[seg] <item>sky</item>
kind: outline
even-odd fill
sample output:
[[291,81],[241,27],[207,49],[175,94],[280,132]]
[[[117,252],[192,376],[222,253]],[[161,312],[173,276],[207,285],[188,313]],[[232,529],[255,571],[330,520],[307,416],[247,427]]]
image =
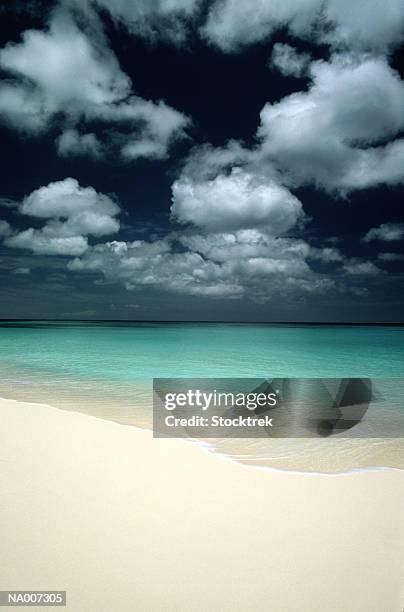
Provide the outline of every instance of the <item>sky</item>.
[[401,0],[200,0],[36,0],[0,3],[0,175],[0,318],[247,321],[404,322],[404,47],[404,5]]

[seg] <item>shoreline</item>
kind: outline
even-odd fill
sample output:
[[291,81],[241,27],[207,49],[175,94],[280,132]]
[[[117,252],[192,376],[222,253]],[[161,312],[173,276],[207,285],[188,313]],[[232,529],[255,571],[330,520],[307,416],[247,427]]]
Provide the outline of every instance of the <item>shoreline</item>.
[[[285,473],[325,476],[335,476],[365,472],[393,471],[404,472],[404,467],[388,465],[367,465],[346,468],[315,470],[309,462],[304,466],[283,467],[282,465],[270,465],[280,460],[276,456],[269,458],[261,458],[252,454],[241,454],[236,452],[237,445],[244,443],[243,439],[201,439],[189,437],[178,439],[194,445],[211,455],[230,461],[246,468]],[[139,423],[129,421],[123,418],[113,418],[101,412],[91,411],[83,405],[83,410],[54,405],[45,401],[30,401],[0,396],[0,401],[15,402],[19,404],[29,404],[41,406],[68,413],[87,416],[91,418],[142,431],[153,432],[151,417],[147,419],[150,423],[145,422]],[[311,452],[315,455],[317,451],[320,458],[325,449],[320,446],[323,442],[337,444],[338,451],[338,444],[347,446],[351,442],[347,439],[334,439],[328,440],[318,440]],[[308,440],[295,438],[290,438],[289,445],[300,444],[305,445]],[[274,449],[283,439],[269,439]],[[384,440],[380,438],[370,438],[366,441],[380,442]],[[294,461],[299,462],[299,450],[297,450]],[[402,438],[396,438],[397,442],[402,444]],[[260,440],[254,440],[254,444],[261,444]],[[260,461],[267,463],[260,466]],[[384,441],[391,442],[392,438]],[[230,443],[230,448],[225,447]],[[264,440],[264,444],[269,440]]]

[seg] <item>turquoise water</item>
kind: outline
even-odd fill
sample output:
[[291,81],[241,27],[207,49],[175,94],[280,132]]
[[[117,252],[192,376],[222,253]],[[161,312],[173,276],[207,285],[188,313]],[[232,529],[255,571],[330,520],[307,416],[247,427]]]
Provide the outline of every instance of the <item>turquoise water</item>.
[[99,323],[77,322],[21,322],[4,322],[0,324],[0,363],[5,366],[48,374],[63,375],[75,378],[127,383],[159,377],[281,376],[322,377],[366,376],[384,378],[404,376],[404,327],[391,327],[219,324]]
[[[404,407],[404,327],[330,326],[301,325],[195,324],[18,321],[0,323],[0,396],[21,400],[48,403],[57,407],[86,413],[121,423],[151,428],[152,418],[152,377],[256,377],[369,377],[378,382],[381,392],[367,414],[379,421],[382,416],[389,429],[403,431]],[[225,454],[243,463],[304,471],[336,472],[365,467],[404,467],[403,439],[373,439],[366,432],[362,439],[342,440],[275,439],[271,440],[216,440],[211,443],[211,451]]]

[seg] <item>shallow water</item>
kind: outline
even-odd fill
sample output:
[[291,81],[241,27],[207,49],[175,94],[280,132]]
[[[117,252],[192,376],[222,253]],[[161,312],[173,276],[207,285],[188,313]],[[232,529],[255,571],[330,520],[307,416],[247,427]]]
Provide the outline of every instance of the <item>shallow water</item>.
[[[391,410],[402,419],[404,412],[404,327],[392,327],[240,324],[181,324],[149,323],[13,321],[0,323],[0,396],[48,403],[64,409],[77,410],[126,424],[151,427],[152,377],[334,377],[370,377],[374,380],[395,379],[388,386],[384,385],[375,410]],[[403,439],[295,440],[212,440],[212,451],[225,453],[245,463],[283,468],[332,472],[363,467],[404,467]]]
[[403,376],[404,352],[404,327],[392,327],[238,324],[189,324],[89,322],[22,322],[4,322],[0,324],[0,360],[12,366],[30,368],[40,372],[67,375],[81,379],[125,382],[156,377],[218,377],[222,376],[239,377],[283,376],[288,377],[324,377],[365,376],[386,378]]

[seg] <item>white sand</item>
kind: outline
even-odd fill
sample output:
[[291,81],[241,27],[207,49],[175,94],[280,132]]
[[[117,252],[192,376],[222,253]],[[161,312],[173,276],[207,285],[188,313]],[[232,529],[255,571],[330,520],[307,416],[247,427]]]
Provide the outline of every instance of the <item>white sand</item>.
[[68,590],[68,609],[75,612],[182,611],[361,612],[401,612],[403,608],[404,558],[404,471],[385,471],[329,476],[282,473],[241,466],[180,440],[155,440],[148,432],[45,406],[2,400],[0,404],[0,589]]

